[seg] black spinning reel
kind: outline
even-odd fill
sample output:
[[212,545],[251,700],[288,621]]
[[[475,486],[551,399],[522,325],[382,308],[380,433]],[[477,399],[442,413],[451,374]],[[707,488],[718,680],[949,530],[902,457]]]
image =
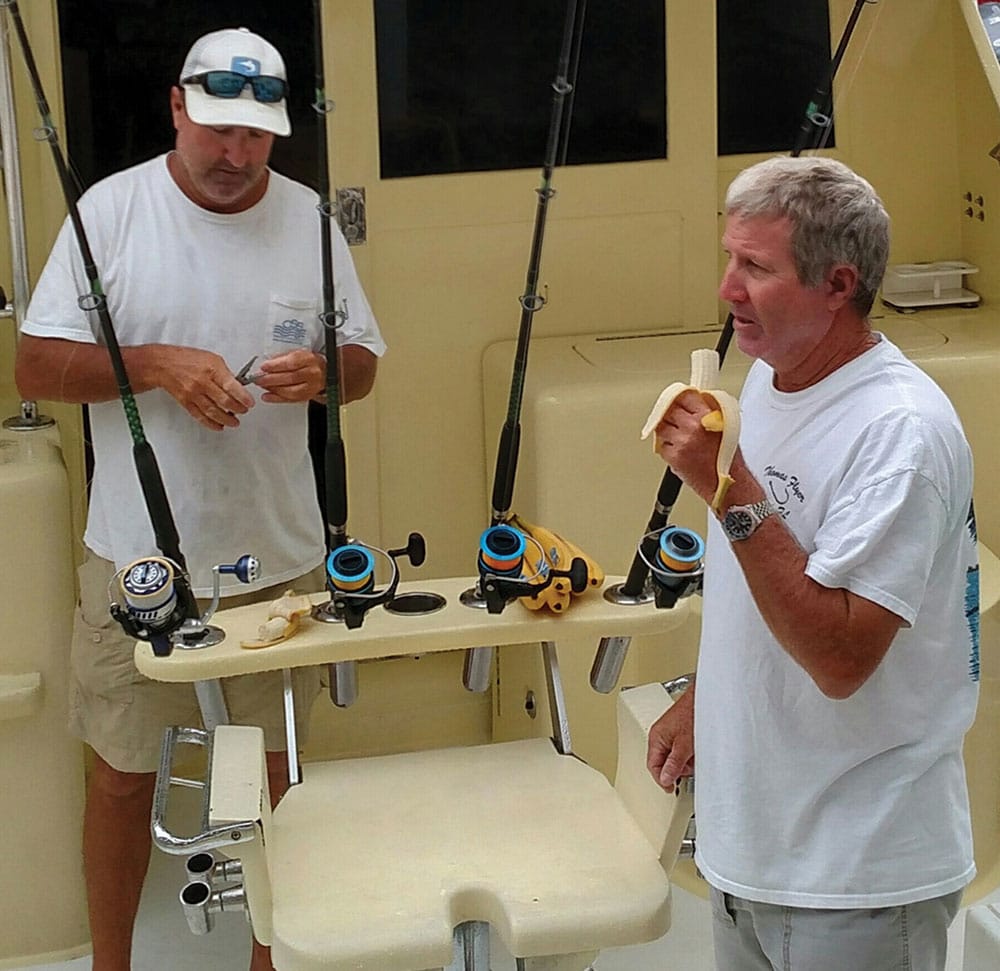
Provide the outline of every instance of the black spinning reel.
[[252,555],[243,555],[235,564],[220,564],[213,567],[213,599],[207,610],[199,616],[187,574],[176,562],[166,557],[152,556],[136,560],[115,574],[109,585],[110,614],[131,637],[150,642],[155,656],[168,657],[175,646],[184,649],[206,647],[221,641],[224,635],[219,628],[210,626],[208,622],[218,607],[220,599],[220,575],[233,574],[243,583],[250,583],[260,577],[260,562]]
[[[400,580],[398,558],[405,555],[415,568],[423,563],[426,555],[425,541],[421,534],[414,532],[409,535],[407,547],[384,550],[358,543],[348,543],[337,548],[328,554],[325,564],[327,589],[331,592],[331,599],[326,603],[314,606],[312,614],[315,619],[330,623],[343,621],[350,630],[362,626],[366,612],[379,605],[392,603]],[[385,558],[391,565],[391,579],[381,591],[375,589],[376,554]]]
[[[580,593],[586,590],[588,579],[586,562],[578,557],[572,559],[569,570],[561,570],[547,565],[544,551],[538,541],[505,523],[487,528],[481,535],[477,563],[479,574],[479,593],[485,602],[489,613],[498,614],[512,601],[524,597],[535,598],[558,578],[568,578],[573,592]],[[527,578],[522,575],[528,541],[535,546],[539,553],[538,569]]]

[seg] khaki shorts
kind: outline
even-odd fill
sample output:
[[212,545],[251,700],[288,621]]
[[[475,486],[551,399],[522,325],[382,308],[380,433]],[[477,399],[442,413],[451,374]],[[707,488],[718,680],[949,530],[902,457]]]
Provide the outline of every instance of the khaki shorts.
[[[108,585],[115,572],[113,564],[88,550],[79,571],[80,599],[75,612],[71,653],[69,730],[92,748],[110,766],[122,772],[145,773],[158,771],[163,732],[168,726],[201,727],[202,721],[193,685],[155,682],[140,674],[133,663],[134,641],[109,614]],[[221,683],[232,724],[253,724],[263,728],[267,751],[284,751],[285,740],[282,672],[275,671],[223,679]],[[305,742],[310,708],[320,690],[320,668],[294,668],[293,682],[299,743]],[[319,567],[302,578],[222,601],[223,608],[277,599],[288,588],[294,587],[301,592],[313,592],[323,588],[323,568]]]

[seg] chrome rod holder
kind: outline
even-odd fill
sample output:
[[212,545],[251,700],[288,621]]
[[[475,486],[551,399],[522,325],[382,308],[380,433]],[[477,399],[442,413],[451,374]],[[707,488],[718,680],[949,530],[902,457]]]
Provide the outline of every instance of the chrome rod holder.
[[211,852],[200,852],[189,858],[184,865],[188,882],[200,881],[208,884],[213,887],[220,887],[230,884],[242,882],[243,867],[241,859],[225,859],[217,860]]
[[631,641],[631,636],[609,636],[601,638],[590,675],[590,684],[593,689],[604,694],[610,694],[618,684]]
[[214,928],[214,914],[226,912],[241,912],[249,919],[245,891],[242,886],[213,891],[209,884],[199,879],[185,885],[180,892],[179,898],[183,912],[192,933],[199,936],[210,933]]
[[553,732],[553,740],[558,753],[565,755],[572,755],[572,744],[568,714],[555,643],[551,641],[543,641],[541,645]]
[[465,653],[462,679],[464,687],[470,692],[483,693],[490,687],[490,675],[492,667],[495,648],[485,646],[466,649]]
[[328,665],[329,679],[329,693],[332,703],[338,708],[348,708],[357,701],[358,693],[358,661],[343,661]]

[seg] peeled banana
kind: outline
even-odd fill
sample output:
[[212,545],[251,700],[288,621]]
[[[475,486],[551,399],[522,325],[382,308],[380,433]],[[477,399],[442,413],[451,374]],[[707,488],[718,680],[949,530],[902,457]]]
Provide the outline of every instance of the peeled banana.
[[301,617],[308,615],[313,607],[310,598],[305,595],[296,595],[293,590],[287,590],[284,595],[270,604],[267,613],[267,619],[259,626],[256,639],[241,640],[240,647],[248,649],[256,649],[270,646],[288,639],[297,631]]
[[[689,389],[697,392],[714,409],[702,418],[701,424],[707,431],[722,433],[716,461],[718,484],[710,506],[714,510],[718,509],[733,481],[729,473],[738,444],[740,428],[740,412],[737,400],[727,392],[718,389],[710,390],[718,382],[719,370],[719,354],[713,349],[699,349],[692,352],[690,384],[675,382],[661,392],[643,428],[641,438],[646,439],[655,430],[677,397]],[[654,437],[654,450],[659,445]]]

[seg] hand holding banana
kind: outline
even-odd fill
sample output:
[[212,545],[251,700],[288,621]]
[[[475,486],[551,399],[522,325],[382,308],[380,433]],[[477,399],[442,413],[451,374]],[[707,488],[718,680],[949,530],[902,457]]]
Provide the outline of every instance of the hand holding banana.
[[729,473],[738,445],[740,426],[739,405],[735,398],[725,391],[712,388],[719,380],[719,359],[716,350],[700,349],[692,352],[692,366],[690,383],[675,382],[661,392],[643,428],[641,438],[646,439],[655,430],[654,449],[658,454],[665,443],[659,428],[677,399],[686,392],[696,392],[711,410],[702,416],[699,423],[708,432],[721,433],[716,460],[717,485],[710,503],[712,510],[718,510],[733,480]]

